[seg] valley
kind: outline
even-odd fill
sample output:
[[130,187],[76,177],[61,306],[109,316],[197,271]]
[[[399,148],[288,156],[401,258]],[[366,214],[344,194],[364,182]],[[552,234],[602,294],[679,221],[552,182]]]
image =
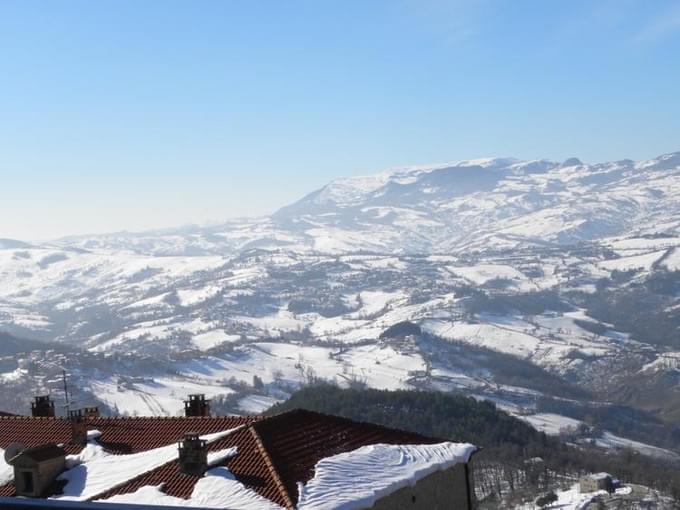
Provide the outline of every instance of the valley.
[[680,153],[645,162],[622,161],[591,166],[572,159],[564,163],[492,159],[405,170],[337,181],[266,218],[233,220],[217,226],[75,237],[34,244],[0,241],[0,328],[16,339],[33,341],[0,357],[0,409],[25,413],[33,394],[49,392],[63,400],[61,370],[68,372],[71,405],[98,405],[109,414],[177,416],[188,393],[205,393],[219,412],[260,413],[301,387],[325,380],[341,386],[457,392],[490,401],[547,433],[615,449],[628,448],[671,461],[678,458],[680,317],[680,189]]

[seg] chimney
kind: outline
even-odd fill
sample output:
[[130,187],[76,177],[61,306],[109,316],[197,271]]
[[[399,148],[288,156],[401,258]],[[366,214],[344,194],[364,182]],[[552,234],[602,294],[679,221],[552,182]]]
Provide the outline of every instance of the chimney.
[[84,415],[86,420],[92,419],[96,419],[100,417],[100,415],[98,407],[94,406],[92,407],[85,407],[83,410]]
[[184,401],[185,411],[185,417],[206,417],[210,416],[210,401],[205,399],[205,394],[193,394],[189,395],[189,399]]
[[45,444],[28,449],[23,449],[18,455],[14,455],[16,448],[10,452],[12,457],[8,463],[13,466],[15,491],[18,496],[31,497],[44,497],[56,479],[65,469],[66,450],[54,444]]
[[71,410],[68,414],[72,435],[72,444],[87,444],[87,425],[85,416],[82,410]]
[[207,458],[207,441],[200,439],[196,432],[185,433],[183,441],[179,445],[179,461],[180,471],[184,474],[194,476],[202,476],[207,469],[208,465]]
[[51,400],[49,395],[45,395],[43,396],[35,396],[34,401],[31,405],[31,411],[33,417],[55,417],[55,409],[54,404]]

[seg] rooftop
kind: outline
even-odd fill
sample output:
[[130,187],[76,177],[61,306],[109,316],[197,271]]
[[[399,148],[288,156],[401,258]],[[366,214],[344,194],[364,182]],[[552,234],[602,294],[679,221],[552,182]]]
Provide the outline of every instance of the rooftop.
[[[187,432],[194,432],[204,437],[211,437],[207,449],[231,475],[247,489],[281,507],[292,508],[299,502],[298,483],[306,483],[314,477],[316,465],[323,459],[371,445],[435,445],[444,441],[412,433],[303,410],[296,410],[271,417],[261,417],[91,418],[87,422],[87,429],[98,431],[95,444],[85,446],[71,443],[71,429],[68,420],[62,418],[0,417],[0,448],[5,449],[11,443],[18,441],[30,448],[50,443],[61,444],[69,454],[84,457],[99,455],[99,449],[107,455],[124,455],[119,462],[145,451],[156,458],[155,462],[144,464],[150,468],[128,473],[124,480],[87,494],[85,499],[102,500],[129,494],[148,489],[162,491],[161,497],[189,499],[200,484],[207,483],[206,478],[181,474],[176,453],[176,445]],[[15,492],[12,482],[0,486],[0,496],[13,496]]]
[[587,475],[587,477],[593,480],[603,480],[607,478],[613,478],[611,477],[613,476],[608,473],[604,472],[598,472],[600,473],[595,473]]

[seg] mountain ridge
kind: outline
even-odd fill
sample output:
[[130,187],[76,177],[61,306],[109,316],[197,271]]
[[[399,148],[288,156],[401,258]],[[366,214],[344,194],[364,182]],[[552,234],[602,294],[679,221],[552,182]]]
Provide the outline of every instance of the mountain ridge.
[[[143,254],[167,255],[214,254],[230,256],[250,247],[276,248],[287,247],[323,253],[346,253],[364,250],[386,253],[449,253],[458,246],[475,250],[521,248],[547,242],[562,245],[595,240],[608,236],[632,234],[636,228],[642,236],[655,232],[650,216],[667,208],[665,231],[679,229],[671,213],[680,209],[668,171],[677,176],[680,166],[680,152],[673,152],[639,162],[626,159],[607,163],[585,164],[573,157],[561,163],[545,159],[522,161],[512,158],[484,158],[447,163],[399,168],[371,175],[337,179],[266,216],[234,219],[208,226],[192,225],[143,231],[67,236],[40,245],[57,247],[74,246],[87,249],[128,249]],[[652,201],[668,201],[655,207]],[[605,199],[592,199],[596,193]],[[526,224],[536,227],[527,231]],[[173,241],[153,243],[164,239]]]

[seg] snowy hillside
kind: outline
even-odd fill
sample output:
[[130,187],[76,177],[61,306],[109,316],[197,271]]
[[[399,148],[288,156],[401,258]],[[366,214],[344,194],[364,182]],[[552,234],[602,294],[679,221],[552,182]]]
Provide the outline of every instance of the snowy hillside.
[[[111,413],[176,414],[188,392],[205,392],[230,411],[255,413],[282,399],[300,385],[321,378],[343,385],[459,391],[485,398],[541,427],[542,417],[551,416],[558,423],[582,423],[585,412],[617,405],[671,421],[680,419],[675,372],[680,368],[677,329],[680,325],[680,152],[643,162],[622,161],[591,165],[573,159],[563,162],[487,159],[408,169],[335,181],[267,218],[234,220],[215,226],[65,238],[38,245],[0,239],[0,329],[17,336],[45,341],[63,348],[59,354],[36,351],[0,358],[1,408],[21,408],[35,391],[57,391],[60,367],[68,368],[80,399],[105,406]],[[579,439],[606,442],[608,421],[603,430],[582,431]],[[651,416],[648,430],[633,438],[641,451],[657,429]],[[676,447],[664,439],[658,446]]]
[[340,179],[265,218],[236,220],[210,227],[189,227],[141,233],[125,233],[66,238],[54,243],[62,247],[77,247],[89,250],[122,250],[151,255],[233,255],[247,249],[280,247],[297,251],[335,254],[363,251],[387,253],[455,253],[538,246],[557,246],[601,239],[608,236],[645,235],[677,233],[679,227],[680,152],[637,163],[629,160],[589,165],[573,158],[561,163],[544,160],[522,161],[506,158],[472,160],[443,165],[405,169],[368,176]]

